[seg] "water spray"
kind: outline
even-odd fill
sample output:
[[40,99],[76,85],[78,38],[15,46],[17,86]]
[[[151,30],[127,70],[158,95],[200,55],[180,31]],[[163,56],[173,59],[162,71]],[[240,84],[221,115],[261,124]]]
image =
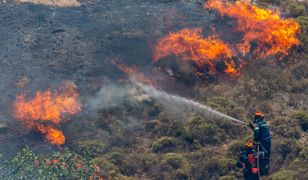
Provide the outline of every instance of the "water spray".
[[158,90],[152,86],[147,85],[137,82],[134,83],[136,84],[147,93],[153,97],[159,100],[165,100],[163,101],[169,102],[173,104],[177,103],[186,108],[190,111],[193,112],[197,112],[205,115],[209,115],[219,117],[238,123],[242,124],[247,125],[248,123],[232,117],[217,111],[207,106],[192,100],[182,97],[175,95],[169,94],[163,91]]

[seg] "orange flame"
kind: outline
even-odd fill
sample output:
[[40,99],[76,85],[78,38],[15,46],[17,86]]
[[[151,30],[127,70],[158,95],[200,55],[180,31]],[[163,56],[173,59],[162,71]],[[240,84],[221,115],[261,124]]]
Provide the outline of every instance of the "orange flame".
[[139,71],[138,70],[136,67],[130,67],[123,64],[121,64],[115,61],[116,60],[111,60],[112,65],[113,64],[119,69],[123,72],[128,75],[129,78],[133,80],[137,80],[139,82],[143,82],[141,83],[153,85],[154,83],[151,79],[145,76],[145,74]]
[[46,126],[39,124],[37,127],[38,131],[40,131],[45,137],[45,138],[53,144],[57,145],[61,145],[65,143],[65,137],[62,131],[56,129],[51,126]]
[[193,61],[198,67],[202,68],[207,67],[211,74],[215,74],[216,70],[216,63],[222,60],[226,67],[224,71],[229,74],[237,74],[238,72],[235,67],[235,63],[232,58],[232,54],[227,44],[226,44],[216,36],[211,36],[204,39],[201,34],[203,29],[199,28],[196,28],[194,29],[184,29],[180,31],[170,34],[160,39],[158,43],[155,48],[154,56],[153,57],[154,61],[157,61],[161,59],[170,55],[175,55],[180,57],[186,61]]
[[[32,129],[35,129],[42,133],[52,144],[60,145],[65,143],[65,138],[62,131],[56,129],[52,126],[59,125],[64,114],[72,115],[78,113],[81,109],[81,107],[77,99],[78,99],[79,95],[76,91],[75,86],[63,86],[61,93],[55,92],[53,93],[49,90],[44,92],[38,91],[33,99],[26,99],[24,92],[18,95],[13,105],[14,113],[14,117],[23,123],[28,127]],[[48,125],[46,126],[46,122]]]
[[[300,30],[300,27],[298,23],[291,19],[281,19],[279,16],[279,12],[274,12],[270,10],[266,9],[260,8],[247,2],[238,1],[234,3],[230,3],[228,2],[224,3],[219,0],[209,0],[204,6],[205,8],[217,10],[222,16],[225,15],[237,19],[237,30],[244,33],[243,38],[241,43],[237,44],[239,51],[244,55],[251,51],[258,57],[264,57],[269,55],[282,54],[287,55],[290,48],[295,45],[299,45],[299,41],[296,37]],[[252,50],[251,41],[257,44],[256,48]]]

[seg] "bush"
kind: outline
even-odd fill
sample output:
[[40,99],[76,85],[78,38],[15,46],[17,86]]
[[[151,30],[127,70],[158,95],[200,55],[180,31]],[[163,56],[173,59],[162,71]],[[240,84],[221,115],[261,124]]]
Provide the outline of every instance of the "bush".
[[161,165],[162,169],[160,170],[163,171],[165,179],[188,179],[190,175],[191,168],[187,160],[182,155],[174,153],[167,153],[162,160]]
[[304,131],[308,131],[308,114],[305,112],[299,112],[294,114],[293,113],[292,118],[298,119],[299,121],[299,123],[301,127]]
[[191,171],[190,170],[190,167],[188,162],[182,155],[174,153],[169,153],[165,155],[164,159],[172,168],[177,169],[181,168],[187,172]]
[[297,139],[300,138],[301,132],[300,133],[300,128],[298,124],[298,120],[287,117],[275,117],[272,121],[271,123],[272,131],[277,135],[284,138],[293,138]]
[[152,117],[154,117],[158,116],[161,111],[162,108],[160,104],[156,103],[152,106],[150,106],[152,107],[148,109],[148,115]]
[[[308,65],[305,61],[301,61],[299,62],[298,62],[294,65],[291,67],[292,74],[296,80],[302,80],[306,78],[308,78]],[[297,84],[296,82],[295,85]],[[307,42],[308,44],[308,41]]]
[[236,107],[236,105],[231,101],[227,99],[220,97],[216,98],[215,97],[212,101],[211,99],[210,105],[211,107],[216,108],[232,109]]
[[76,151],[83,155],[87,157],[93,158],[98,156],[102,154],[103,154],[107,147],[107,145],[98,140],[87,140],[85,141],[78,141],[76,144]]
[[300,23],[302,32],[300,42],[301,40],[301,46],[306,50],[304,51],[308,51],[308,39],[307,35],[308,31],[308,16],[299,16],[295,19]]
[[103,172],[104,172],[107,177],[112,177],[121,176],[120,171],[116,165],[107,160],[103,157],[99,157],[99,158],[94,159],[94,163],[100,167]]
[[161,125],[161,122],[158,120],[154,120],[150,121],[147,121],[145,126],[146,130],[153,131],[153,132],[157,132]]
[[186,124],[186,128],[188,133],[194,139],[198,140],[201,144],[205,145],[206,144],[210,144],[221,143],[221,139],[220,135],[224,135],[222,136],[226,135],[222,132],[222,134],[219,133],[219,129],[213,125],[206,121],[208,120],[204,119],[203,119],[199,117],[194,117]]
[[300,152],[299,157],[304,161],[308,161],[308,147],[306,147],[301,151]]
[[220,180],[236,180],[238,179],[234,176],[230,176],[226,175],[228,176],[223,176],[218,179]]
[[195,175],[196,179],[217,179],[222,176],[228,175],[232,175],[234,172],[236,161],[237,160],[219,157],[215,157],[213,158],[207,159],[200,163],[200,164],[195,171]]
[[126,175],[130,175],[128,176],[135,174],[136,171],[135,166],[136,166],[135,164],[136,162],[135,161],[130,159],[130,156],[127,155],[127,153],[118,151],[115,149],[107,154],[106,156],[109,161],[114,164],[118,167],[121,173],[121,174]]
[[300,80],[293,82],[293,84],[291,88],[291,91],[294,93],[303,93],[308,91],[308,79],[302,79],[304,80]]
[[297,17],[303,15],[304,15],[305,11],[305,7],[304,5],[299,3],[293,2],[294,3],[290,3],[288,6],[289,12],[290,10],[290,15],[293,17]]
[[152,147],[152,151],[157,153],[161,153],[170,152],[175,150],[179,144],[179,140],[173,137],[162,137],[157,140],[153,142]]
[[129,158],[132,159],[135,161],[135,168],[140,174],[144,172],[153,172],[153,171],[159,162],[159,155],[153,153],[143,152],[138,152],[138,153],[133,155],[133,156]]
[[286,165],[293,161],[294,159],[298,157],[299,153],[303,148],[303,147],[294,140],[292,139],[275,139],[275,141],[273,141],[272,149],[271,162],[271,166],[273,170],[277,170],[280,169],[282,164],[284,164]]
[[181,126],[182,128],[182,123],[180,122],[174,117],[166,113],[160,113],[160,115],[158,119],[157,120],[149,121],[146,124],[146,129],[151,131],[155,136],[179,136],[179,132],[181,132],[182,131]]
[[296,172],[295,172],[291,170],[282,170],[278,171],[278,172],[274,174],[269,177],[269,180],[293,180],[293,179],[295,180],[294,176],[296,175]]

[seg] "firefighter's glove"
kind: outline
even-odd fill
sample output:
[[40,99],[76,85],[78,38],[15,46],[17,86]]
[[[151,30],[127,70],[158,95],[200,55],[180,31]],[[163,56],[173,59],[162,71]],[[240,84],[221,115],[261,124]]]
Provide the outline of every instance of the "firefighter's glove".
[[243,168],[243,164],[241,162],[237,161],[236,166],[239,168]]
[[249,122],[248,127],[252,129],[256,128],[255,127],[253,123],[251,122]]

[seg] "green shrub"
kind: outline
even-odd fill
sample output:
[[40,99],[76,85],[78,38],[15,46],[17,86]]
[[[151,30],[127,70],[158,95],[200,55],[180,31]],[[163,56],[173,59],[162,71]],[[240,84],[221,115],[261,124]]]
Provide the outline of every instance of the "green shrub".
[[299,16],[295,19],[300,23],[301,27],[302,33],[300,37],[301,37],[300,42],[301,40],[301,45],[307,53],[308,49],[307,50],[308,46],[308,35],[307,37],[308,31],[308,16]]
[[271,175],[268,179],[271,180],[295,180],[295,177],[294,177],[296,174],[297,173],[291,170],[281,170],[276,173]]
[[107,177],[114,177],[119,176],[120,172],[119,168],[114,164],[109,161],[103,157],[99,157],[94,159],[94,163],[100,167],[103,172],[104,172]]
[[304,79],[302,80],[294,81],[292,87],[291,86],[291,91],[294,93],[303,93],[308,91],[308,79]]
[[222,168],[220,169],[221,173],[222,174],[226,174],[233,170],[234,169],[235,169],[236,160],[232,159],[225,158],[221,158],[219,161],[219,168]]
[[223,176],[218,179],[220,180],[236,180],[238,179],[234,176],[233,176],[225,175],[227,176]]
[[174,153],[167,153],[162,160],[162,164],[161,165],[163,169],[161,170],[165,173],[170,173],[171,177],[169,178],[176,179],[188,179],[190,175],[191,167],[186,159],[182,155]]
[[182,123],[178,121],[178,119],[174,117],[169,114],[162,112],[164,113],[160,113],[158,118],[156,120],[148,121],[146,124],[146,129],[152,132],[153,135],[158,136],[179,136],[179,131],[181,135],[182,128],[181,130],[182,124]]
[[281,137],[288,138],[293,138],[297,139],[300,138],[301,132],[300,133],[300,128],[298,124],[298,120],[287,117],[275,117],[271,122],[271,126],[272,130],[275,134]]
[[230,109],[234,109],[236,107],[235,103],[228,99],[222,98],[223,97],[220,97],[212,99],[209,105],[214,108],[219,108]]
[[295,2],[291,3],[288,5],[289,12],[290,10],[290,15],[294,17],[298,17],[299,16],[304,15],[305,11],[305,6],[302,4]]
[[76,142],[76,151],[85,156],[91,158],[96,157],[102,154],[103,154],[107,147],[107,145],[98,140],[87,140],[83,141],[80,141]]
[[162,123],[158,120],[153,120],[151,121],[147,121],[145,127],[147,130],[155,132],[160,128],[161,124]]
[[130,155],[129,157],[127,153],[128,152],[121,152],[116,149],[112,151],[105,155],[110,162],[116,165],[119,169],[121,173],[121,174],[130,176],[131,175],[135,174],[136,171],[135,166],[136,168],[136,163],[134,159],[131,159]]
[[159,162],[159,155],[153,153],[145,152],[139,152],[130,157],[131,160],[134,160],[135,169],[140,173],[147,172],[153,172],[153,171]]
[[[295,79],[299,81],[300,80],[304,80],[302,79],[308,78],[308,63],[307,65],[306,61],[302,61],[298,62],[290,68]],[[291,87],[291,91],[292,89],[294,87]],[[307,57],[306,60],[308,57],[308,55]],[[296,82],[295,85],[297,84]],[[308,44],[308,41],[307,42]]]
[[152,147],[152,151],[157,153],[161,153],[170,152],[175,150],[179,144],[179,140],[173,137],[162,137],[153,142]]
[[299,112],[294,114],[293,113],[292,118],[298,119],[301,127],[304,131],[308,131],[308,114],[305,112]]
[[203,160],[203,162],[200,162],[199,166],[194,170],[196,174],[195,175],[196,179],[217,179],[222,176],[228,175],[232,175],[234,172],[236,161],[237,160],[220,157],[211,157],[213,158]]
[[301,152],[300,150],[299,156],[302,160],[307,161],[308,161],[308,147],[305,147]]
[[292,139],[281,139],[276,138],[272,145],[271,165],[272,169],[275,170],[279,170],[283,164],[288,164],[293,161],[293,160],[299,156],[299,153],[303,148],[296,140]]
[[161,111],[162,108],[160,104],[156,103],[152,106],[150,106],[152,107],[148,109],[148,115],[152,117],[156,117]]
[[[204,119],[200,117],[194,117],[188,121],[185,125],[186,133],[187,131],[186,137],[192,137],[191,141],[193,142],[193,139],[198,141],[199,143],[203,145],[208,144],[218,144],[223,142],[224,141],[222,140],[227,138],[227,133],[223,130],[225,129],[219,127],[210,120],[208,119]],[[220,122],[218,119],[216,123]],[[227,121],[226,124],[228,124]]]

